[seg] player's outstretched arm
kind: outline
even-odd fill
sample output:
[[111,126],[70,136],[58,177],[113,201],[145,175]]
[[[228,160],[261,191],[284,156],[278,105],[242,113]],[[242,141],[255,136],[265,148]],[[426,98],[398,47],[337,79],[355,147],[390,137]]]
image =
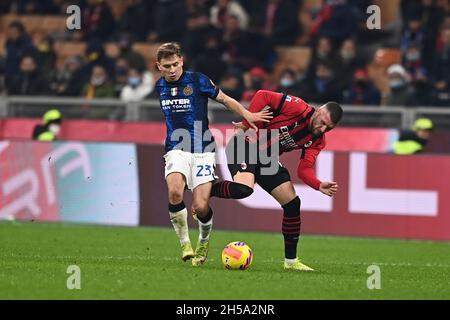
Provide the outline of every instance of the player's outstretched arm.
[[322,149],[323,145],[318,146],[310,148],[304,151],[304,154],[302,158],[299,163],[297,172],[298,176],[304,183],[328,196],[332,196],[336,193],[338,189],[338,185],[336,182],[320,181],[316,176],[314,168],[315,163],[318,155]]
[[256,127],[255,122],[269,122],[273,118],[272,114],[273,113],[266,109],[256,112],[251,112],[244,108],[239,102],[232,98],[227,95],[220,90],[215,100],[224,105],[229,109],[240,116],[247,120],[251,128],[257,130],[257,125]]

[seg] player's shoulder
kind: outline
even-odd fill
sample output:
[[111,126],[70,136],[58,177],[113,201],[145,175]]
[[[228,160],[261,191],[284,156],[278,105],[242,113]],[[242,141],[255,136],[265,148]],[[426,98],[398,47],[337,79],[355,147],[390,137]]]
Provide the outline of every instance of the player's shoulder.
[[184,70],[184,74],[185,78],[190,79],[191,79],[198,76],[199,73],[198,72],[190,71],[186,70],[185,72]]
[[184,71],[183,77],[180,82],[186,84],[192,84],[196,85],[199,83],[201,84],[203,79],[206,77],[205,75],[199,72],[191,71]]
[[314,107],[309,104],[304,100],[301,98],[297,96],[287,94],[286,99],[286,103],[288,103],[293,106],[295,111],[300,115],[306,115],[313,110],[314,110]]
[[184,71],[184,79],[189,80],[187,81],[192,81],[198,79],[200,79],[206,77],[203,73],[194,71],[186,71],[188,70]]
[[216,84],[213,81],[213,80],[206,75],[200,72],[197,72],[197,79],[198,79],[201,86],[205,88],[218,88]]

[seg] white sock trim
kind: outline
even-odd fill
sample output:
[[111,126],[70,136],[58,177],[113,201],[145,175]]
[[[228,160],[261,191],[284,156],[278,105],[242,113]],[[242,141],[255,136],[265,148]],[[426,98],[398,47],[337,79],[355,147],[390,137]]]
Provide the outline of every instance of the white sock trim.
[[298,261],[298,258],[292,259],[285,258],[285,262],[289,264],[290,264],[294,263]]

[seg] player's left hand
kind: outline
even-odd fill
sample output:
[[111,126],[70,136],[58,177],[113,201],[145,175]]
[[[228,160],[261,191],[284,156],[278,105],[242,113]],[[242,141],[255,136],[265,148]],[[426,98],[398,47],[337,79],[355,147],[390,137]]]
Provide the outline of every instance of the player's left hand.
[[321,182],[319,189],[322,193],[331,197],[332,196],[337,192],[338,188],[337,182]]
[[270,121],[273,117],[272,113],[268,108],[264,108],[262,111],[253,113],[249,112],[244,113],[244,117],[248,122],[251,128],[252,128],[256,131],[258,131],[258,129],[256,125],[255,126],[255,122],[270,122]]

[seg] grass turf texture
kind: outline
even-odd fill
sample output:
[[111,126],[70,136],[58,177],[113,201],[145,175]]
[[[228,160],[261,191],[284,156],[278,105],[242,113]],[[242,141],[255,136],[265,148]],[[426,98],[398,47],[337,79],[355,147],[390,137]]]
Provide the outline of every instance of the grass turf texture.
[[[163,228],[137,228],[10,222],[1,222],[0,227],[0,298],[5,299],[450,299],[450,243],[316,236],[301,236],[300,245],[303,261],[317,270],[312,273],[301,273],[287,272],[282,269],[283,243],[281,234],[221,231],[213,230],[209,259],[205,266],[197,269],[181,261],[179,245],[174,230]],[[236,240],[247,242],[254,251],[254,259],[251,268],[245,271],[231,271],[223,269],[221,261],[221,251],[226,244]],[[367,266],[377,264],[381,269],[381,290],[367,290]],[[68,290],[65,284],[70,275],[65,272],[69,265],[78,265],[81,270],[81,290]],[[191,240],[196,239],[198,233],[191,230]]]

